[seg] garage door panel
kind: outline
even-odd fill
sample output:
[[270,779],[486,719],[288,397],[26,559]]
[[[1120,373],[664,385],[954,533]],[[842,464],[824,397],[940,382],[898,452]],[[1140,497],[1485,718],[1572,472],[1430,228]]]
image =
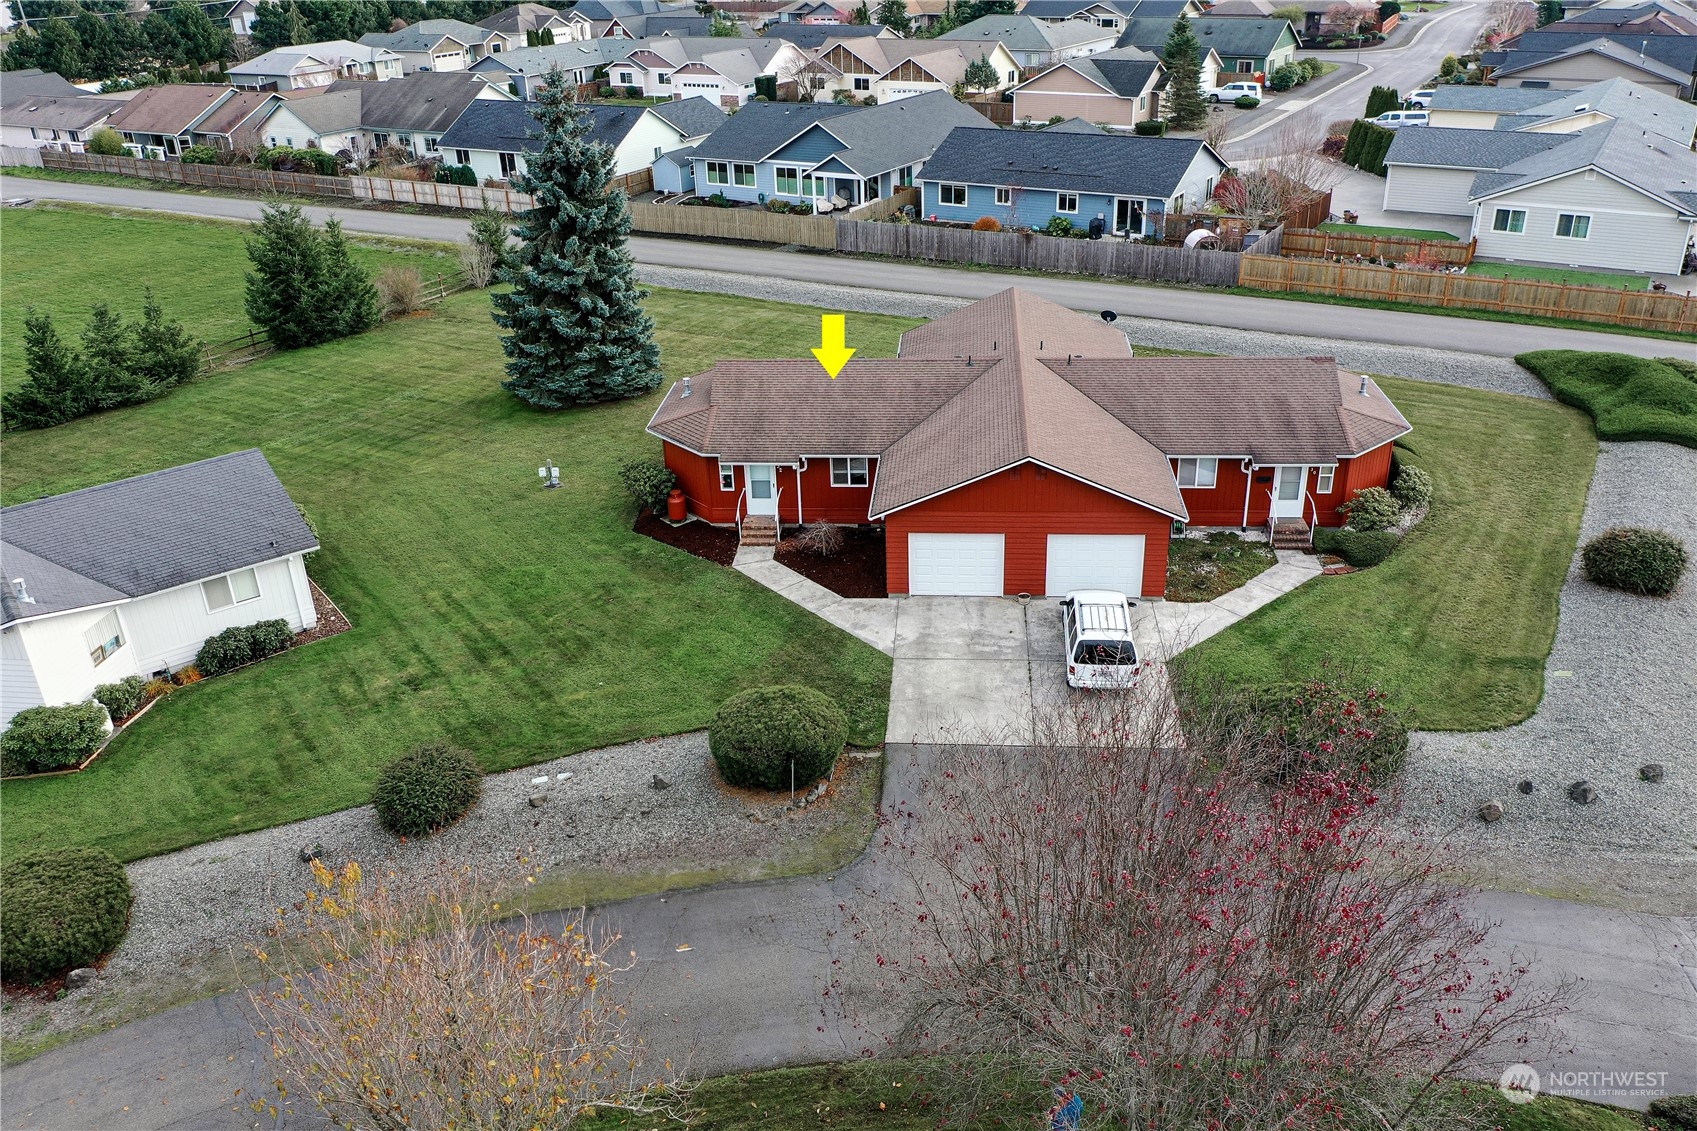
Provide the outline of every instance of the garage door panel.
[[1059,596],[1076,589],[1109,589],[1135,596],[1142,596],[1145,535],[1072,535],[1050,534],[1047,543],[1046,591],[1048,595]]
[[1002,596],[1005,553],[1005,540],[1002,534],[944,534],[912,533],[908,536],[908,593],[915,595],[947,595]]

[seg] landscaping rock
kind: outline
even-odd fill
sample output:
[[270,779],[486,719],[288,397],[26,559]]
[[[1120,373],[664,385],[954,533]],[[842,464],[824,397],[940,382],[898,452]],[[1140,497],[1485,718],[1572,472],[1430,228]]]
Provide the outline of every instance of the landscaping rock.
[[1533,781],[1526,779],[1518,783],[1517,789],[1523,795],[1531,795],[1534,791],[1535,787]]
[[1661,783],[1665,777],[1665,767],[1659,763],[1651,763],[1640,767],[1639,776],[1642,781],[1653,783]]
[[1598,792],[1590,782],[1582,780],[1574,783],[1568,788],[1567,793],[1570,799],[1582,805],[1589,805],[1598,800]]
[[657,792],[671,788],[671,783],[658,774],[654,774],[649,787]]
[[548,799],[547,794],[543,793],[533,793],[529,795],[528,804],[533,808],[541,808],[546,804]]
[[65,981],[66,990],[74,991],[93,984],[99,977],[98,971],[92,968],[84,967],[71,970],[66,976]]
[[1486,823],[1493,823],[1501,819],[1504,814],[1504,807],[1500,801],[1493,799],[1484,803],[1478,811],[1479,818]]
[[301,862],[306,863],[321,859],[324,853],[324,849],[322,843],[313,843],[300,848],[298,855]]

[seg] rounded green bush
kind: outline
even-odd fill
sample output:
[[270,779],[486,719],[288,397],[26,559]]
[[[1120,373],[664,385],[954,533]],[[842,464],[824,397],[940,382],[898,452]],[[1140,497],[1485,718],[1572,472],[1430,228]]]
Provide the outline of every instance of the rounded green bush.
[[81,703],[28,708],[15,714],[0,739],[0,761],[7,775],[56,770],[74,766],[94,752],[107,733],[107,711],[100,703],[90,700]]
[[1381,782],[1402,770],[1409,746],[1409,732],[1401,715],[1389,707],[1385,694],[1375,689],[1359,690],[1318,678],[1304,683],[1278,684],[1245,691],[1230,701],[1223,714],[1233,730],[1247,739],[1254,754],[1263,760],[1269,780],[1286,781],[1305,771],[1362,772],[1371,781]]
[[1582,567],[1587,579],[1596,584],[1638,595],[1666,597],[1677,587],[1688,565],[1688,555],[1680,540],[1662,531],[1640,528],[1619,527],[1610,529],[1588,542],[1582,551]]
[[136,713],[147,700],[144,681],[138,676],[132,675],[116,682],[95,687],[94,699],[105,707],[109,716],[115,723]]
[[789,685],[750,689],[729,698],[716,711],[709,729],[710,749],[724,781],[732,785],[776,790],[790,787],[792,762],[796,787],[809,785],[829,773],[847,741],[848,725],[846,714],[834,700],[808,687]]
[[1351,528],[1358,531],[1374,531],[1388,529],[1396,524],[1401,515],[1401,509],[1395,497],[1385,488],[1372,487],[1356,491],[1351,499],[1338,508],[1346,517]]
[[93,962],[119,945],[127,929],[132,890],[123,867],[111,854],[99,849],[75,846],[34,852],[18,857],[3,869],[4,917],[0,921],[0,971],[7,980],[38,982]]
[[1413,465],[1403,465],[1399,471],[1390,488],[1391,493],[1404,509],[1413,509],[1430,504],[1434,491],[1434,484],[1430,474],[1423,469]]
[[1314,543],[1316,551],[1337,555],[1350,565],[1359,569],[1372,567],[1385,561],[1399,544],[1400,538],[1396,532],[1388,530],[1366,531],[1336,530],[1322,528],[1315,532]]
[[482,770],[471,751],[440,741],[421,745],[384,766],[373,789],[372,802],[382,827],[396,836],[416,837],[435,832],[456,822],[476,804],[481,794]]
[[1697,1131],[1697,1095],[1670,1095],[1652,1100],[1649,1106],[1649,1113],[1654,1119],[1663,1120],[1672,1129],[1679,1131]]

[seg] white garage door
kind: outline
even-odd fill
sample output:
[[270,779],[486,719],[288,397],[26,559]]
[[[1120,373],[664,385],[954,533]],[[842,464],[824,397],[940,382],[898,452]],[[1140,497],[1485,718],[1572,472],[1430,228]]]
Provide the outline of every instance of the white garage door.
[[998,534],[935,534],[911,533],[908,537],[909,571],[909,592],[914,595],[964,595],[999,596],[1003,594],[1004,535]]
[[1134,597],[1142,594],[1145,539],[1144,535],[1068,535],[1050,534],[1047,545],[1046,588],[1048,595],[1057,596],[1078,589],[1105,589],[1118,591]]

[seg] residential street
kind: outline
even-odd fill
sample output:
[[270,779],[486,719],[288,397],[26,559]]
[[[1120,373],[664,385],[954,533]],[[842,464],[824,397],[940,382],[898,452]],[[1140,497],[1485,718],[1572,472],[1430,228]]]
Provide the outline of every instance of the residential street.
[[[1459,352],[1506,358],[1531,349],[1560,348],[1622,352],[1651,357],[1667,355],[1668,343],[1658,339],[1403,312],[1373,310],[1186,289],[1177,289],[838,257],[675,239],[636,237],[630,243],[638,263],[908,292],[923,295],[980,299],[1015,285],[1076,310],[1114,309],[1123,315],[1231,328],[1421,347],[1437,345]],[[237,220],[257,219],[262,203],[250,199],[0,177],[0,197],[67,200]],[[459,241],[468,231],[465,220],[372,210],[312,206],[306,210],[316,219],[339,218],[348,231],[421,239]]]

